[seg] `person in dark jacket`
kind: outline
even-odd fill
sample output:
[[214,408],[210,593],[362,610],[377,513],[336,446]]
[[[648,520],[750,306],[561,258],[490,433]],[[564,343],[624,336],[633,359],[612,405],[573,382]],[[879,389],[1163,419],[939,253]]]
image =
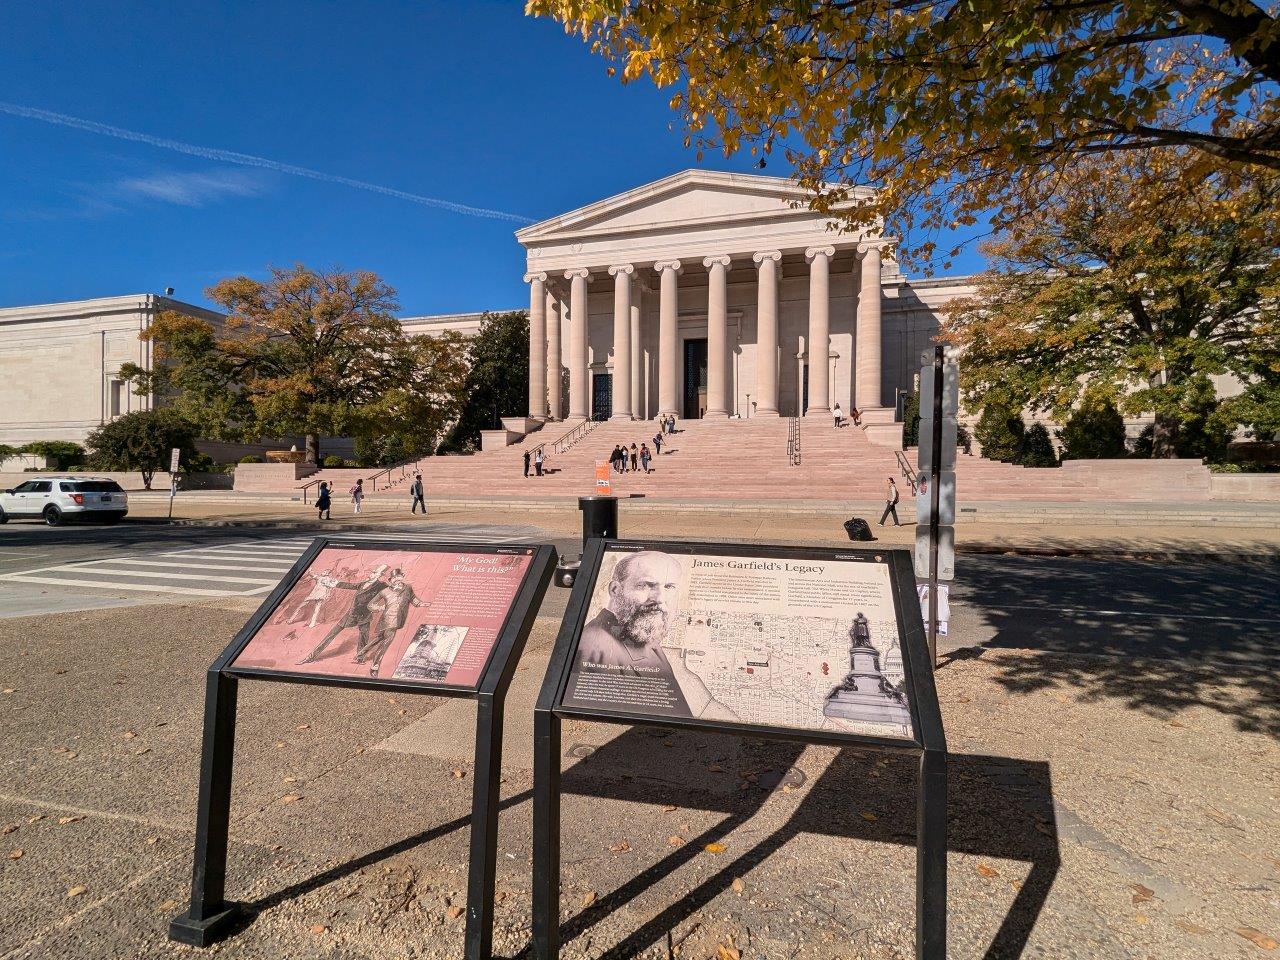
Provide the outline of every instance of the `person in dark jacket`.
[[328,483],[322,481],[319,486],[316,503],[316,507],[318,512],[317,520],[327,519],[331,519],[331,495]]
[[330,643],[347,628],[354,627],[358,629],[357,650],[368,648],[370,641],[369,633],[374,614],[369,607],[370,603],[388,585],[383,576],[389,568],[386,564],[375,567],[364,581],[358,582],[343,581],[334,585],[335,589],[356,591],[351,606],[341,620],[337,622],[307,656],[297,662],[301,665],[310,663],[320,658]]
[[528,478],[530,474],[530,469],[532,457],[530,450],[525,450],[523,456],[523,474],[525,478]]
[[411,513],[416,514],[418,507],[421,506],[424,517],[427,513],[424,496],[424,491],[421,474],[416,472],[410,490],[412,498],[412,502]]

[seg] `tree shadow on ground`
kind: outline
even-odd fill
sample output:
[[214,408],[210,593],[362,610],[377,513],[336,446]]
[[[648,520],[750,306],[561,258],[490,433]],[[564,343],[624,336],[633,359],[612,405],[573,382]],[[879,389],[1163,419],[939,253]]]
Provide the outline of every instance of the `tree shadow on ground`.
[[[700,855],[707,844],[721,841],[753,818],[785,779],[805,747],[799,744],[726,735],[634,727],[564,772],[563,791],[596,798],[698,809],[724,814],[722,819],[562,924],[561,939],[566,945]],[[802,833],[870,842],[915,845],[915,790],[917,759],[913,753],[842,749],[782,826],[769,833],[672,904],[599,955],[612,960],[635,957],[663,941],[744,875]],[[1050,772],[1046,763],[994,756],[952,755],[949,759],[948,851],[1029,862],[1032,868],[983,957],[992,960],[1020,957],[1056,877],[1060,860]],[[672,757],[728,755],[740,748],[741,768],[755,778],[744,791],[733,776],[729,791],[709,789],[701,778],[690,783],[671,762]],[[870,809],[896,809],[902,815],[866,820],[860,813]],[[915,900],[915,875],[902,876],[902,896]],[[857,915],[843,917],[833,911],[826,916],[849,931]],[[810,891],[798,883],[793,894],[802,900]],[[573,837],[563,836],[564,850],[572,850]],[[517,956],[528,957],[531,946]]]
[[1273,564],[1156,564],[1140,561],[1022,560],[1016,565],[988,557],[965,590],[964,599],[994,629],[994,636],[980,644],[961,648],[941,657],[940,666],[977,658],[996,667],[996,682],[1012,693],[1025,694],[1052,688],[1073,690],[1086,702],[1118,697],[1130,708],[1164,719],[1192,706],[1210,709],[1230,718],[1241,731],[1280,735],[1280,596],[1276,585],[1280,567]]

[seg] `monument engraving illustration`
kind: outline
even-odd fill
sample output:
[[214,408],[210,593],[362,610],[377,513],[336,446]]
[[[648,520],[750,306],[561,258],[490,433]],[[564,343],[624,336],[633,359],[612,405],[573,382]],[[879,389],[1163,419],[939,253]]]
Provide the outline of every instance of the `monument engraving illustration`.
[[879,651],[871,644],[869,623],[864,613],[858,612],[850,629],[850,670],[842,682],[834,688],[824,704],[823,711],[825,716],[839,719],[892,724],[910,725],[910,715],[905,696],[887,679],[881,670]]

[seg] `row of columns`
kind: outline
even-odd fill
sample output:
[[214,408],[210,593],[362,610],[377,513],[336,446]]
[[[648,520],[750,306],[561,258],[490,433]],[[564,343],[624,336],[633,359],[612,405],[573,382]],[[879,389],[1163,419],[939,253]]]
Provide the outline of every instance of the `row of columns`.
[[[564,272],[570,286],[568,317],[560,317],[560,302],[546,290],[547,273],[530,273],[530,338],[529,417],[536,419],[562,420],[560,378],[563,321],[569,325],[569,419],[589,416],[589,375],[587,335],[587,267]],[[633,290],[634,265],[620,264],[608,267],[614,279],[613,365],[613,419],[628,420],[641,415],[640,321],[643,290]],[[855,342],[854,403],[864,411],[881,407],[881,245],[865,242],[857,247],[860,255]],[[755,252],[758,277],[755,416],[778,416],[780,250]],[[836,253],[833,245],[806,249],[809,266],[809,372],[807,416],[829,416],[830,262]],[[708,382],[706,418],[726,418],[730,414],[727,285],[730,255],[706,257],[701,263],[708,272]],[[677,391],[678,281],[683,262],[674,259],[653,264],[659,279],[658,415],[679,414]]]

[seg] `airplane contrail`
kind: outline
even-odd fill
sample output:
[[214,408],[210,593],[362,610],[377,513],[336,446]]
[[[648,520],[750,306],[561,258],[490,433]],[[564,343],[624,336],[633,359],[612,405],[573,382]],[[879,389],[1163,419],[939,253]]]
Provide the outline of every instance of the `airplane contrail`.
[[41,109],[0,101],[0,113],[26,118],[124,140],[146,144],[188,155],[221,162],[270,170],[281,173],[351,187],[469,216],[506,220],[524,224],[533,223],[533,219],[502,211],[477,207],[411,193],[384,186],[238,152],[196,145],[113,126]]

